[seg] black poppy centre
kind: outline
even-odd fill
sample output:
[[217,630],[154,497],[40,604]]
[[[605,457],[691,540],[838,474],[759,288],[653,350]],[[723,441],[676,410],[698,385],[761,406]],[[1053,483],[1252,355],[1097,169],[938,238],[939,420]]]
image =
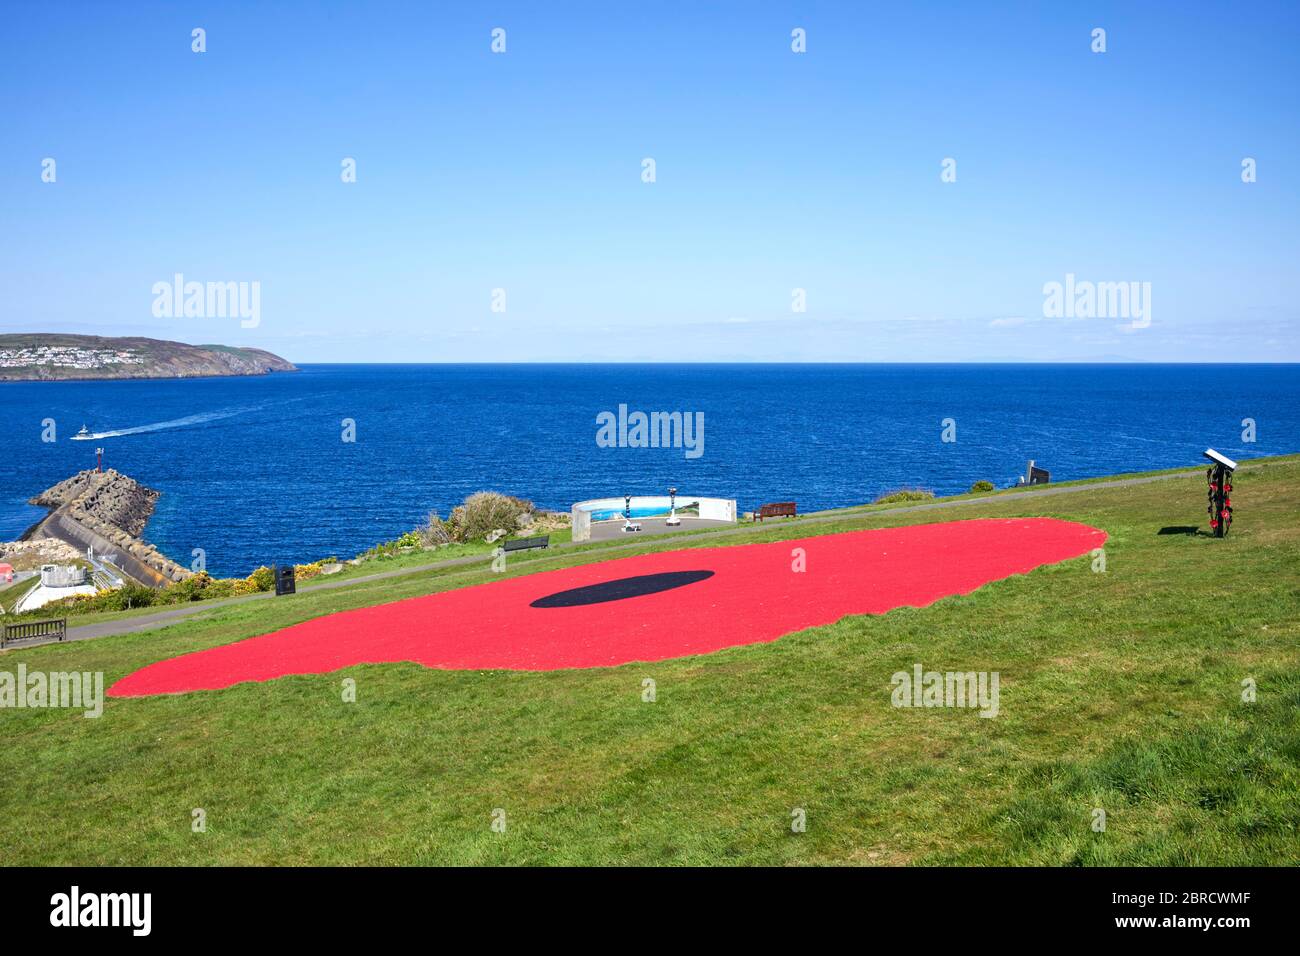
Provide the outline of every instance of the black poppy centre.
[[685,570],[632,576],[557,592],[534,600],[529,606],[536,608],[565,608],[605,603],[653,594],[689,585],[712,577],[714,572],[710,570]]

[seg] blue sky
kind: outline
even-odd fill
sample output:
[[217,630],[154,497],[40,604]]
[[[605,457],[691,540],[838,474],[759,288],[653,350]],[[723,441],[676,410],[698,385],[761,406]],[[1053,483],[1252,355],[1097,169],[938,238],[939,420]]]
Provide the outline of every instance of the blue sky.
[[[1300,4],[652,3],[129,3],[7,2],[0,10],[0,302],[0,331],[67,331],[262,346],[297,361],[1300,361]],[[178,272],[189,280],[260,282],[261,325],[245,330],[235,318],[155,318],[151,287]],[[1043,285],[1071,274],[1093,282],[1151,282],[1150,327],[1109,319],[1045,319]],[[207,30],[207,53],[191,52],[191,28]],[[340,182],[343,158],[356,158],[357,183]],[[1241,182],[1242,158],[1257,160],[1258,182]],[[491,53],[491,30],[505,28],[507,53]],[[790,51],[793,28],[807,30],[807,53]],[[41,182],[43,158],[57,160],[57,182]],[[1106,29],[1106,53],[1091,52],[1093,28]],[[957,182],[940,182],[941,163],[956,159]],[[641,182],[643,158],[656,160],[656,183]],[[794,288],[806,289],[807,312],[791,311]],[[490,309],[496,288],[506,291],[506,312]]]

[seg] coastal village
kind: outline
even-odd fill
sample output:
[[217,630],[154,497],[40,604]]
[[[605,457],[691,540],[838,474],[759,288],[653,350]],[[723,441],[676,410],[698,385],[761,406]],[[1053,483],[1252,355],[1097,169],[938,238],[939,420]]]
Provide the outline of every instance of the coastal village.
[[40,345],[30,347],[0,348],[0,368],[26,368],[36,366],[55,366],[86,370],[98,369],[116,365],[142,365],[146,359],[131,351],[122,349],[101,349],[73,346],[57,346]]
[[0,381],[46,381],[84,379],[95,380],[260,375],[276,372],[297,371],[296,367],[282,358],[260,349],[244,347],[205,346],[141,337],[115,337],[46,333],[0,333]]

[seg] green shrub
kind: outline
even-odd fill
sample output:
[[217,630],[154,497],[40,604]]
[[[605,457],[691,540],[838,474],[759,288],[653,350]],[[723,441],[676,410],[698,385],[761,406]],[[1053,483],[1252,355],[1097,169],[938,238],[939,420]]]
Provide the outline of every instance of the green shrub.
[[360,560],[378,559],[382,560],[391,559],[401,553],[404,547],[410,546],[401,543],[408,539],[408,534],[415,534],[415,532],[410,532],[398,539],[386,542],[380,542],[359,556]]
[[244,583],[241,579],[213,579],[203,591],[202,599],[207,600],[230,597],[239,593],[238,586]]
[[295,579],[298,581],[309,580],[322,574],[324,567],[328,564],[335,563],[336,558],[332,556],[311,563],[295,565]]
[[518,530],[520,516],[533,513],[533,503],[496,492],[480,491],[469,496],[462,505],[457,506],[452,510],[449,520],[454,529],[452,533],[455,540],[465,542],[483,539],[495,529],[504,529],[511,534]]
[[93,602],[104,602],[95,610],[125,610],[149,607],[158,603],[158,592],[153,589],[134,583],[126,583],[120,588],[111,591],[101,592],[89,600]]
[[436,512],[430,512],[426,524],[417,532],[423,547],[434,547],[448,544],[453,541],[454,527],[441,519]]
[[880,504],[910,502],[930,500],[935,497],[933,491],[922,489],[910,489],[906,488],[884,494],[876,498],[873,503]]
[[156,604],[177,604],[228,597],[243,593],[252,593],[256,588],[252,586],[244,579],[214,579],[206,572],[199,572],[181,581],[171,583],[156,592]]
[[245,580],[253,592],[264,592],[272,590],[275,584],[275,578],[274,571],[269,567],[263,566],[258,568],[248,576]]
[[[274,587],[274,572],[268,567],[260,567],[245,579],[215,579],[205,572],[200,572],[178,582],[172,582],[157,590],[130,582],[118,589],[101,591],[93,595],[79,595],[52,602],[46,608],[60,610],[68,614],[76,614],[124,610],[219,599],[268,591]],[[296,576],[301,579],[309,579],[320,574],[324,565],[333,562],[333,557],[312,564],[296,566]]]
[[127,583],[123,587],[111,590],[102,590],[92,595],[77,595],[48,603],[41,608],[27,613],[33,616],[47,615],[52,612],[57,611],[72,615],[105,611],[117,611],[151,607],[163,602],[159,599],[162,592],[134,583]]
[[167,585],[160,596],[163,603],[184,603],[192,601],[204,600],[210,596],[208,592],[214,580],[205,572],[200,572],[184,580]]
[[972,493],[989,492],[995,490],[995,486],[991,481],[983,480],[979,480],[974,483],[970,489]]

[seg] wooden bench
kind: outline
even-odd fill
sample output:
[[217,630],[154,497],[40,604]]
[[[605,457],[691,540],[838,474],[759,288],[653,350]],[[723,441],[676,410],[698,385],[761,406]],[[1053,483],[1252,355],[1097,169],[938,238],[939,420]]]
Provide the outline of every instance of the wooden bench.
[[33,640],[52,641],[64,641],[66,637],[66,619],[24,622],[15,624],[4,624],[0,630],[0,649],[13,643]]
[[545,549],[549,547],[549,535],[508,540],[503,543],[503,551],[508,552],[532,549]]
[[1037,467],[1035,460],[1030,459],[1027,464],[1026,475],[1020,480],[1019,484],[1024,485],[1033,485],[1050,483],[1050,472],[1045,469]]
[[797,513],[796,502],[779,502],[762,505],[754,515],[754,521],[760,521],[769,517],[795,517]]

